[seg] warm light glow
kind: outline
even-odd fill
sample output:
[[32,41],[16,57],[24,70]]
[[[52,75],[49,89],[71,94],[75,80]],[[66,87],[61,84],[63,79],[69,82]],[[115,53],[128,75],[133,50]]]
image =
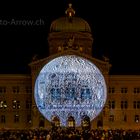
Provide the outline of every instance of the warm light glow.
[[70,11],[69,14],[70,18],[72,15]]

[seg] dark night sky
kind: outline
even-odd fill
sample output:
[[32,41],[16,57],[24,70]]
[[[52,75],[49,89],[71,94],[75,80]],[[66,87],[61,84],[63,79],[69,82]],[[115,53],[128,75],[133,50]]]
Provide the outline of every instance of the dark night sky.
[[[87,21],[91,27],[94,39],[93,50],[93,55],[97,58],[103,59],[102,58],[103,55],[109,57],[112,66],[110,74],[140,74],[140,55],[139,51],[140,43],[140,34],[139,36],[140,28],[140,23],[139,19],[140,15],[140,10],[138,3],[133,2],[111,1],[92,1],[88,2],[84,0],[74,0],[71,1],[76,12],[76,16],[81,17]],[[36,53],[40,59],[41,58],[48,56],[48,49],[47,38],[49,31],[50,23],[55,19],[65,15],[64,13],[68,5],[69,1],[63,0],[50,0],[52,1],[39,2],[35,3],[35,2],[13,3],[6,3],[0,4],[0,68],[0,73],[29,73],[28,65],[31,61],[32,58]],[[44,24],[38,25],[5,25],[1,24],[1,21],[10,21],[13,20],[24,20],[28,21],[31,20],[34,22],[37,20],[42,20]]]

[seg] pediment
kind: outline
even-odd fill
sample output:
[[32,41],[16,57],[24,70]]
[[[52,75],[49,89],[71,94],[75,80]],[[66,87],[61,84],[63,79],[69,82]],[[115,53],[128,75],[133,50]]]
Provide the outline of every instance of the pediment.
[[89,60],[97,66],[103,74],[108,74],[109,72],[109,70],[111,66],[108,61],[104,61],[93,57],[88,55],[83,54],[72,50],[68,50],[68,51],[58,53],[45,58],[34,61],[29,64],[30,68],[31,66],[31,72],[33,73],[37,73],[35,74],[39,73],[39,72],[45,64],[46,64],[53,59],[59,57],[59,56],[68,55],[75,55],[85,58]]

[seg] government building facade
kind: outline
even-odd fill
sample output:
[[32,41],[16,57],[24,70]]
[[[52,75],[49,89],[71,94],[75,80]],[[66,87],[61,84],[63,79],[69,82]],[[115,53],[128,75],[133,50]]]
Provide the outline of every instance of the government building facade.
[[[105,129],[140,129],[140,75],[110,75],[109,73],[111,66],[108,58],[103,59],[105,60],[100,60],[92,56],[92,46],[94,39],[89,25],[84,19],[75,16],[75,12],[70,4],[68,9],[65,11],[67,16],[58,18],[51,23],[49,37],[48,35],[49,51],[49,57],[41,59],[35,59],[28,65],[31,69],[31,74],[0,74],[0,129],[18,129],[41,128],[39,127],[48,128],[52,127],[52,122],[58,123],[56,125],[61,125],[57,119],[51,122],[44,118],[44,117],[39,111],[36,104],[34,96],[35,86],[35,82],[38,76],[41,69],[48,63],[52,60],[58,57],[68,55],[72,55],[79,56],[88,60],[94,64],[101,72],[104,77],[106,83],[107,91],[107,99],[105,103],[104,107],[99,115],[93,119],[90,123],[91,128],[95,129],[99,127]],[[73,124],[68,123],[68,126]]]

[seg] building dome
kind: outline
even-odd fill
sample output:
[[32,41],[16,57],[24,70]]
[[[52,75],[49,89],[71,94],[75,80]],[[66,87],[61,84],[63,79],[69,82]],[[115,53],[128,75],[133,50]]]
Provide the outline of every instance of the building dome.
[[69,6],[65,12],[66,16],[58,18],[51,23],[49,37],[48,36],[49,48],[49,52],[51,55],[69,50],[71,50],[81,53],[79,54],[84,53],[90,55],[92,55],[92,45],[93,41],[91,29],[88,23],[83,19],[79,17],[75,17],[75,12],[73,8],[72,9],[72,4],[69,4]]
[[62,31],[69,32],[91,32],[91,30],[89,24],[83,19],[79,17],[74,17],[75,13],[74,9],[72,8],[72,4],[69,4],[69,6],[67,10],[65,11],[66,15],[66,17],[61,17],[53,21],[51,25],[50,30],[52,32],[62,32],[60,31],[64,32]]
[[84,19],[77,17],[72,17],[70,20],[70,18],[66,16],[67,17],[61,17],[52,22],[50,29],[51,32],[59,32],[63,31],[68,32],[74,32],[72,31],[77,32],[91,32],[91,29],[89,25]]

